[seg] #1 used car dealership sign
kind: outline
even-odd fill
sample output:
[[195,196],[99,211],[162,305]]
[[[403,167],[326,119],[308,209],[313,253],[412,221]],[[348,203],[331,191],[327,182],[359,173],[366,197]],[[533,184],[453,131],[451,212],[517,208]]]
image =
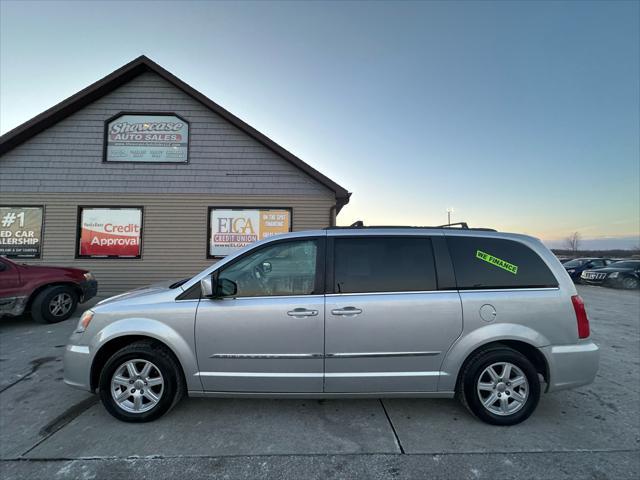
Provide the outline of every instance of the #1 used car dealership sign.
[[122,114],[107,123],[105,143],[105,162],[187,162],[188,158],[189,128],[188,122],[175,115],[161,114],[156,115],[148,114]]
[[40,258],[41,254],[43,213],[43,207],[3,207],[0,207],[0,254],[12,258]]

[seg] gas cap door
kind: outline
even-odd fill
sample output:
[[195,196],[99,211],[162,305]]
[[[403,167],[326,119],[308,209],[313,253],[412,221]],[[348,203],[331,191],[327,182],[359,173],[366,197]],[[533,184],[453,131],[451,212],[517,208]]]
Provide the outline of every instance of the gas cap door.
[[495,320],[497,313],[493,305],[489,304],[484,304],[480,309],[480,315],[483,320],[487,322],[491,322]]

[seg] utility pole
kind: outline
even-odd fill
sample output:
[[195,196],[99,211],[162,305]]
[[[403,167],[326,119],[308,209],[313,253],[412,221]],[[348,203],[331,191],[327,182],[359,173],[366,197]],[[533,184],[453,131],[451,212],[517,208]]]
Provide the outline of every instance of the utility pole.
[[451,213],[455,212],[453,207],[451,207],[446,209],[447,213],[448,223],[449,227],[451,224]]

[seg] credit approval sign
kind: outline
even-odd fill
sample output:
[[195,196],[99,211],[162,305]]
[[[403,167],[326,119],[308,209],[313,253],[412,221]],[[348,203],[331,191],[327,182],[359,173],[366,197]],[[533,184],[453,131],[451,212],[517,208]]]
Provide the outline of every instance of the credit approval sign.
[[223,257],[249,244],[271,236],[291,231],[291,210],[286,208],[255,209],[251,208],[210,208],[209,217],[209,236],[208,257]]
[[122,114],[106,123],[105,140],[105,162],[144,162],[151,163],[188,162],[189,126],[188,122],[175,115],[167,114]]
[[81,207],[80,214],[78,257],[105,258],[140,258],[141,254],[142,222],[142,207],[125,207],[121,208],[109,207]]

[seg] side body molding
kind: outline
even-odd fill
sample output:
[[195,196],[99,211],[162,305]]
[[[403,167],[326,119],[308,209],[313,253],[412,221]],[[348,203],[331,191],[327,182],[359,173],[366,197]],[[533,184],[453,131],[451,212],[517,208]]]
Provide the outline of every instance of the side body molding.
[[458,374],[464,362],[473,351],[484,345],[503,340],[513,340],[522,342],[538,348],[550,345],[549,340],[538,332],[528,327],[519,324],[507,323],[498,323],[480,327],[462,335],[451,347],[444,358],[441,369],[441,374],[438,385],[438,391],[451,391],[455,389]]
[[89,348],[92,355],[92,362],[99,349],[111,340],[123,336],[133,336],[138,335],[153,338],[166,345],[175,355],[182,366],[188,390],[202,391],[202,386],[200,379],[195,375],[198,371],[197,361],[194,352],[193,340],[189,341],[184,337],[190,333],[192,339],[193,333],[192,326],[190,331],[183,334],[166,324],[149,318],[133,317],[119,320],[108,324],[92,338]]

